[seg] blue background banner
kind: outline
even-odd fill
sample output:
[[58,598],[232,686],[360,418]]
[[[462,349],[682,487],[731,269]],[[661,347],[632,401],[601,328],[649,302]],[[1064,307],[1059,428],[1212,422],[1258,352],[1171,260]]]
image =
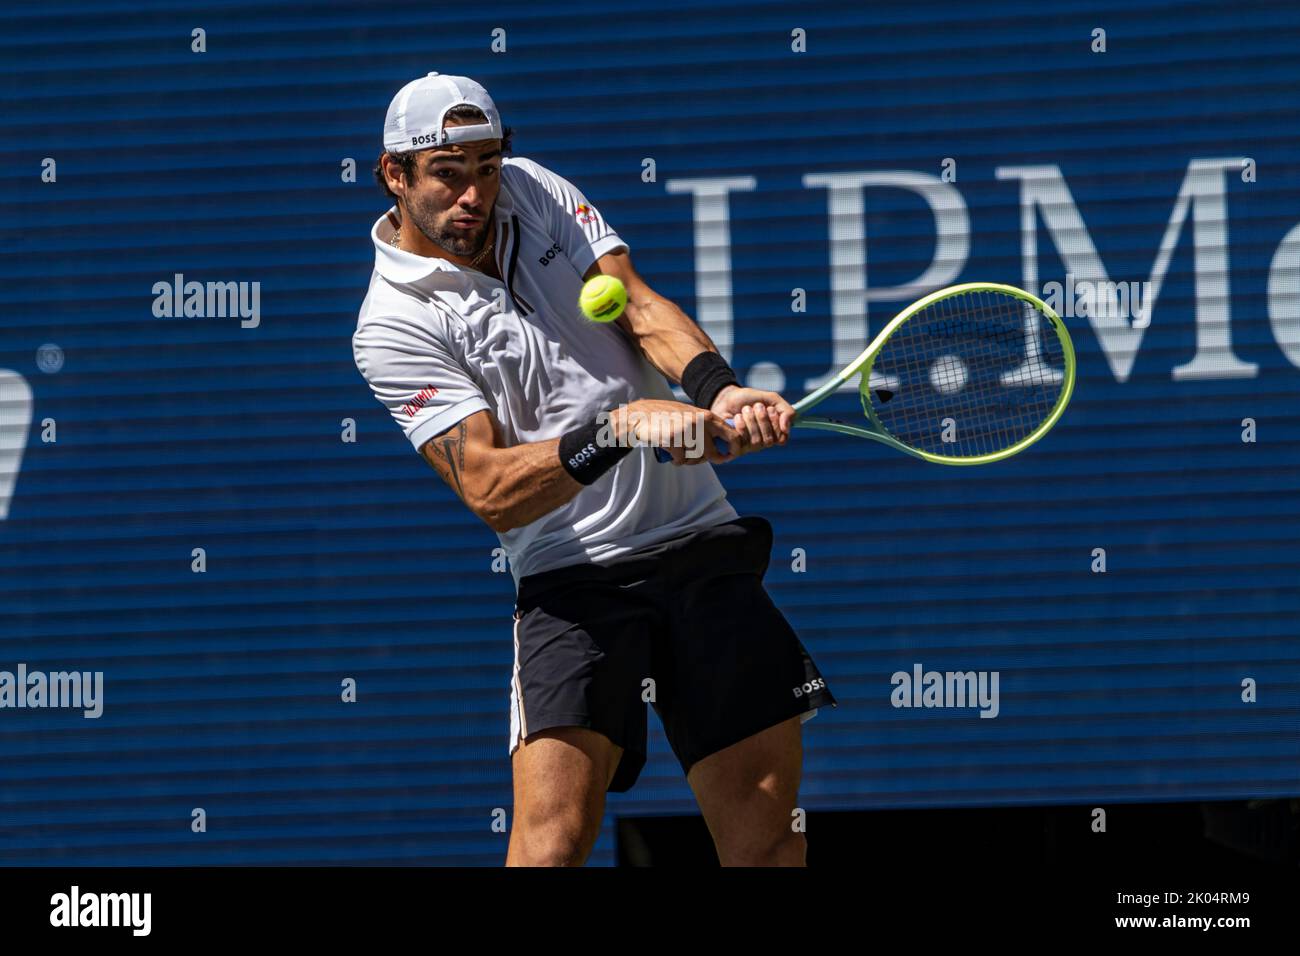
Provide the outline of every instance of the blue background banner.
[[[1300,7],[1290,3],[1014,2],[901,4],[647,3],[494,4],[488,13],[427,5],[61,2],[0,12],[0,511],[0,669],[103,671],[103,712],[0,708],[0,862],[30,864],[501,863],[507,838],[492,822],[512,807],[507,746],[513,584],[492,554],[497,542],[414,453],[352,365],[350,338],[374,261],[367,230],[388,205],[370,177],[390,96],[428,70],[473,76],[490,90],[522,154],[575,182],[628,242],[640,273],[707,327],[744,379],[797,396],[857,353],[893,313],[919,294],[955,281],[1003,281],[1061,299],[1080,362],[1074,402],[1056,430],[1022,457],[976,470],[933,467],[873,444],[816,432],[719,470],[738,512],[768,516],[777,534],[768,586],[819,664],[841,705],[805,725],[804,808],[824,810],[1300,796],[1299,578],[1300,354]],[[695,812],[691,795],[653,717],[650,759],[635,790],[613,796],[592,862],[611,863],[617,815]],[[1000,711],[893,707],[891,674],[916,667],[1000,674]],[[257,318],[157,316],[156,284],[189,281],[258,283]],[[1089,315],[1063,289],[1097,281],[1137,284],[1146,313]],[[852,415],[858,396],[846,391],[829,410]]]

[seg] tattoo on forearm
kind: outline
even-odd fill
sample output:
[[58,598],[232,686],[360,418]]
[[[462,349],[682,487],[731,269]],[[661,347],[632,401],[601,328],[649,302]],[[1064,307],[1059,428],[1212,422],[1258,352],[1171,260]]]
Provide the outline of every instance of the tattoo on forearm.
[[461,421],[453,431],[429,442],[430,453],[446,464],[449,474],[448,479],[460,497],[464,498],[462,475],[464,468],[464,450],[467,434],[467,425]]

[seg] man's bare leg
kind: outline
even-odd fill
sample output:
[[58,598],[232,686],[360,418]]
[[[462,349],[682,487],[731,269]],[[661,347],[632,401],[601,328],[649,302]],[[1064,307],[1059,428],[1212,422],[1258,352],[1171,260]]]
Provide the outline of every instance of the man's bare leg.
[[802,766],[801,718],[791,718],[694,763],[687,777],[714,840],[722,866],[806,866],[806,842],[803,833],[792,830]]
[[624,751],[600,733],[581,727],[558,727],[531,734],[516,750],[512,759],[514,810],[505,866],[582,866],[597,839],[603,818],[606,792]]

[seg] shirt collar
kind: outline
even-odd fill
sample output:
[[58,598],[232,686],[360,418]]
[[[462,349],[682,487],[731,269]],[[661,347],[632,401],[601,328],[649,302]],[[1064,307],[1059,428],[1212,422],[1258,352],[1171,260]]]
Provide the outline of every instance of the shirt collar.
[[[407,284],[418,282],[440,271],[453,275],[482,276],[475,270],[464,269],[455,263],[442,258],[421,256],[393,246],[390,241],[400,225],[400,218],[396,205],[378,219],[372,227],[371,236],[375,249],[375,267],[381,276],[394,283]],[[499,224],[510,217],[514,210],[514,202],[503,180],[494,212],[494,228],[500,236]]]

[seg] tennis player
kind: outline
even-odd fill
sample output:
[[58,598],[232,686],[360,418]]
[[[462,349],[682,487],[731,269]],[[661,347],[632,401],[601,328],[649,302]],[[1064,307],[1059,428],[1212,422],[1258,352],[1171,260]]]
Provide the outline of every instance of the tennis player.
[[[498,534],[517,586],[509,724],[515,805],[506,865],[582,865],[599,834],[607,791],[628,791],[647,759],[647,701],[655,707],[725,865],[805,865],[805,840],[792,826],[802,766],[801,723],[835,701],[814,663],[761,584],[772,546],[772,528],[761,516],[738,517],[711,466],[787,442],[794,410],[779,394],[742,387],[705,333],[674,304],[652,290],[634,270],[625,243],[575,185],[529,159],[508,157],[511,137],[486,89],[468,78],[431,73],[404,86],[389,105],[375,178],[395,205],[374,223],[375,268],[352,343],[357,367],[415,448],[470,509]],[[628,289],[628,307],[615,324],[591,323],[577,305],[584,280],[602,273],[618,277]],[[677,403],[665,378],[680,383],[693,404]],[[671,453],[674,465],[656,463],[649,440]]]

